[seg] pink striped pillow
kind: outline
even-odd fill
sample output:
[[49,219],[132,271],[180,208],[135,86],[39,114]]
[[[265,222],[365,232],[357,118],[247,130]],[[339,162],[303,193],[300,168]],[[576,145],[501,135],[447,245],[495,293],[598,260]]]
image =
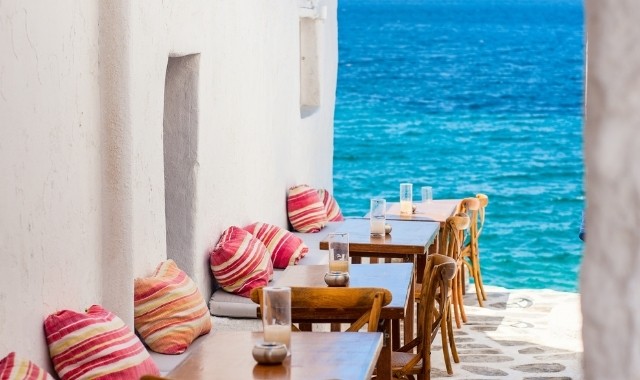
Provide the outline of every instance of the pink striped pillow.
[[19,358],[16,356],[15,352],[11,352],[7,356],[0,360],[0,379],[5,380],[54,380],[54,378],[42,369],[30,361],[25,359]]
[[328,221],[345,221],[340,208],[336,200],[330,192],[325,189],[318,189],[317,191],[326,211]]
[[137,379],[146,374],[160,375],[157,367],[139,339],[125,324],[120,318],[98,305],[93,305],[87,309],[87,313],[79,313],[69,310],[64,310],[48,316],[44,322],[44,327],[50,355],[55,369],[58,375],[62,380],[95,378],[106,379]]
[[249,298],[251,289],[266,286],[273,273],[273,267],[268,250],[263,243],[248,232],[236,226],[232,226],[225,230],[218,242],[210,254],[210,265],[212,273],[220,286],[226,291]]
[[207,333],[211,330],[211,318],[205,301],[196,285],[186,273],[179,269],[174,260],[168,260],[159,264],[152,277],[136,279],[134,285],[134,316],[135,328],[141,338],[151,350],[165,354],[182,354],[196,338]]
[[299,232],[318,232],[327,224],[327,215],[323,204],[316,190],[304,185],[299,185],[289,189],[287,201],[287,209],[289,220],[293,228]]
[[274,268],[284,269],[289,265],[295,265],[300,259],[306,255],[309,249],[303,241],[292,233],[287,230],[274,225],[263,223],[254,223],[243,228],[262,242],[270,253],[270,257]]

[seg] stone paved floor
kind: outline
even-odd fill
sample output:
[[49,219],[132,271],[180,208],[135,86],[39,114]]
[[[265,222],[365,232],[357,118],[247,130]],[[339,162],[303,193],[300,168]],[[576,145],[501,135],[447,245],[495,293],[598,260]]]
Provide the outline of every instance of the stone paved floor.
[[461,362],[453,365],[454,376],[450,376],[446,373],[439,338],[436,338],[432,352],[432,378],[466,379],[579,380],[583,378],[581,364],[582,355],[581,322],[579,300],[579,294],[559,292],[548,290],[510,290],[494,287],[486,287],[488,300],[483,308],[478,307],[474,292],[465,296],[465,308],[469,321],[454,332]]
[[[583,379],[581,365],[582,351],[580,305],[579,294],[559,292],[548,290],[509,290],[502,288],[486,286],[488,300],[483,308],[478,307],[474,292],[464,296],[468,321],[461,329],[455,329],[456,341],[461,361],[453,364],[454,375],[450,376],[446,373],[439,338],[435,340],[432,352],[432,380],[440,378],[478,380],[487,379],[530,380],[579,380]],[[259,320],[235,320],[213,317],[213,330],[260,330],[261,326]]]

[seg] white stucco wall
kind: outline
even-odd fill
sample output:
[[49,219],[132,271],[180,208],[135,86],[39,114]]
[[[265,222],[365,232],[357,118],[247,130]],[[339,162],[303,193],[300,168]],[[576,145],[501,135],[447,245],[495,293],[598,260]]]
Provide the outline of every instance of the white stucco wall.
[[640,235],[638,231],[640,220],[638,209],[640,202],[640,73],[640,22],[640,3],[634,0],[615,1],[611,0],[587,0],[586,6],[588,21],[588,53],[587,108],[585,135],[586,191],[589,205],[586,219],[587,238],[580,283],[582,298],[585,379],[640,379],[640,298],[637,293],[640,288]]
[[44,317],[62,308],[81,310],[92,304],[103,304],[131,324],[133,313],[133,278],[149,274],[166,255],[163,131],[165,76],[169,57],[199,53],[196,163],[193,169],[195,187],[193,248],[180,254],[191,267],[183,268],[195,279],[204,295],[209,296],[211,279],[206,254],[224,229],[233,224],[243,225],[258,220],[286,226],[286,190],[297,182],[332,189],[333,114],[337,64],[336,0],[327,0],[327,20],[317,22],[320,29],[321,107],[303,120],[300,115],[299,38],[299,12],[297,0],[178,0],[158,2],[64,0],[50,4],[36,1],[8,0],[0,2],[0,167],[3,178],[0,196],[0,357],[13,350],[50,369],[42,327]]

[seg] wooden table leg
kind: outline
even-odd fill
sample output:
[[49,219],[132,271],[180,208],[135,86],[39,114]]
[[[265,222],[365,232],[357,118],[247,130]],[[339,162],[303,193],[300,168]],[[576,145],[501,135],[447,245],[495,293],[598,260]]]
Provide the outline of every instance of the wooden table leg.
[[415,295],[415,280],[416,276],[414,276],[411,285],[408,298],[409,298],[409,303],[404,321],[404,344],[408,343],[413,339],[414,335],[414,331],[413,324],[414,326],[415,306],[416,304],[414,299]]
[[417,283],[423,283],[424,269],[426,266],[426,255],[421,255],[416,258],[415,263],[415,274],[414,278]]
[[298,327],[300,331],[312,331],[312,323],[301,323],[297,324],[299,325]]
[[391,352],[392,330],[390,320],[385,320],[383,323],[384,328],[383,331],[383,346],[377,362],[376,369],[376,380],[392,380],[391,361]]
[[391,329],[392,333],[391,346],[393,350],[400,348],[400,320],[395,319],[391,321]]

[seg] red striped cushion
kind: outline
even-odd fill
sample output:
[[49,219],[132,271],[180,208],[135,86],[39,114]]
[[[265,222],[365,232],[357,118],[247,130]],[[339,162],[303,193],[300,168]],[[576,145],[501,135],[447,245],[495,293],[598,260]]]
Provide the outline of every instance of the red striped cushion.
[[215,247],[210,254],[210,265],[212,273],[220,286],[226,291],[249,298],[251,289],[266,286],[273,273],[273,267],[269,253],[263,243],[248,232],[236,226],[231,226],[223,233]]
[[342,213],[340,208],[335,198],[330,192],[325,189],[318,189],[317,191],[326,211],[328,221],[343,221],[345,220]]
[[160,375],[157,367],[139,339],[125,324],[119,317],[97,305],[93,305],[87,309],[87,313],[79,313],[69,310],[64,310],[48,316],[44,323],[44,327],[50,355],[55,369],[58,375],[62,380],[73,379],[136,379],[147,374]]
[[290,189],[288,194],[287,203],[287,209],[289,220],[293,228],[299,232],[318,232],[327,224],[327,215],[323,204],[316,190],[304,185],[299,185]]
[[134,285],[134,319],[136,331],[151,350],[165,354],[179,354],[185,351],[194,340],[201,335],[207,334],[211,329],[211,318],[205,301],[196,285],[186,273],[179,269],[174,260],[168,260],[160,263],[152,277],[136,279]]
[[274,268],[284,269],[289,265],[295,265],[300,259],[306,255],[309,249],[303,241],[292,233],[285,229],[274,225],[263,223],[254,223],[243,228],[262,242],[270,253],[270,257]]
[[0,360],[0,379],[5,380],[54,380],[54,378],[42,369],[30,361],[16,356],[15,352],[11,352],[7,356]]

